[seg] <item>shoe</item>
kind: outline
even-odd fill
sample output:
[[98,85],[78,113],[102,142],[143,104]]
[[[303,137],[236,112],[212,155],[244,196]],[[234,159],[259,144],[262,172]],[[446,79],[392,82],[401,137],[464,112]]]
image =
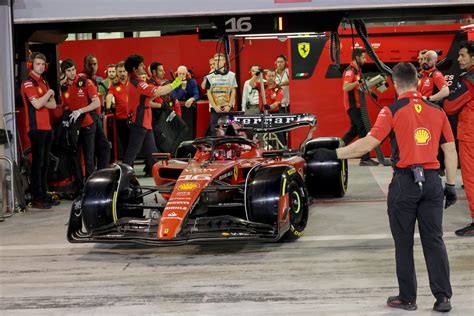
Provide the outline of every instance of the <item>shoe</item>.
[[371,159],[367,159],[369,160],[361,160],[359,164],[359,166],[378,166],[379,164],[379,163]]
[[58,206],[60,204],[60,200],[53,199],[52,197],[48,195],[45,200],[48,203],[52,206]]
[[434,303],[433,310],[439,312],[449,312],[452,308],[450,301],[450,299],[446,297],[443,297],[439,299]]
[[455,231],[455,234],[458,236],[474,236],[474,222],[461,229]]
[[51,204],[47,203],[49,202],[39,200],[35,200],[33,201],[32,202],[32,208],[41,209],[51,209]]
[[387,302],[387,306],[388,306],[392,308],[400,308],[398,309],[408,310],[412,311],[417,309],[417,307],[416,303],[412,302],[407,302],[409,301],[404,300],[399,296],[392,296],[388,298]]

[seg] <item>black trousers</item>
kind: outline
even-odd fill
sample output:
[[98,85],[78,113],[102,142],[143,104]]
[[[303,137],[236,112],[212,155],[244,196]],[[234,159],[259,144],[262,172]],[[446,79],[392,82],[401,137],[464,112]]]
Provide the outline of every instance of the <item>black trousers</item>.
[[425,182],[422,189],[413,181],[412,171],[408,169],[396,169],[389,187],[387,202],[388,206],[388,213],[392,235],[395,243],[396,268],[399,287],[399,296],[411,302],[416,302],[417,292],[417,285],[413,253],[415,223],[418,219],[418,226],[429,278],[430,287],[433,295],[437,298],[444,296],[450,298],[452,294],[448,258],[444,242],[442,238],[443,233],[442,226],[444,191],[437,170],[425,170]]
[[109,165],[110,158],[111,146],[109,142],[105,136],[103,128],[103,124],[101,120],[97,118],[95,121],[96,128],[95,135],[95,155],[97,158],[97,170],[105,168]]
[[121,146],[122,152],[122,156],[124,156],[128,145],[129,137],[129,127],[127,123],[127,119],[116,119],[116,129],[119,141]]
[[95,144],[96,124],[94,123],[86,127],[81,127],[78,140],[78,144],[82,147],[83,154],[85,167],[85,179],[86,181],[93,172],[95,168],[94,157]]
[[[350,128],[346,134],[342,138],[345,144],[347,145],[358,136],[360,139],[366,136],[367,132],[365,129],[362,118],[360,108],[350,108],[347,112],[350,119],[351,124]],[[369,152],[361,157],[361,160],[366,160],[370,159]]]
[[210,117],[210,121],[207,134],[209,136],[216,136],[216,133],[215,128],[218,122],[218,117],[217,112],[213,109],[211,109]]
[[153,131],[137,125],[133,123],[130,127],[129,141],[128,146],[123,159],[123,162],[131,166],[132,166],[138,154],[143,146],[143,152],[145,153],[148,166],[152,167],[155,163],[155,159],[151,154],[158,152],[156,145],[154,136]]
[[33,199],[37,201],[42,201],[46,200],[48,187],[47,183],[47,179],[49,163],[49,158],[53,136],[53,132],[50,130],[31,130],[28,134],[31,144],[32,159],[31,176],[31,186]]

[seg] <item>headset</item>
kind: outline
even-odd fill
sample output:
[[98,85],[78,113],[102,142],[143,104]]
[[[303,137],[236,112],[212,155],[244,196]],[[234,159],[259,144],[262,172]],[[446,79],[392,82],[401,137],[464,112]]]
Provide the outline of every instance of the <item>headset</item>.
[[[43,53],[35,52],[29,56],[29,60],[27,61],[26,66],[29,71],[32,71],[33,69],[33,62],[36,57],[40,54],[42,54]],[[48,69],[49,63],[45,62],[45,67],[44,71],[46,71]]]

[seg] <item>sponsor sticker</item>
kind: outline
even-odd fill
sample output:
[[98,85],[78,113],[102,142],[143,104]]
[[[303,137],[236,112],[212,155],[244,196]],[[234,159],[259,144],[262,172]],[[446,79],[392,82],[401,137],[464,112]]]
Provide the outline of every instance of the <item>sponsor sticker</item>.
[[414,133],[414,137],[417,144],[418,145],[427,145],[429,142],[431,138],[431,134],[428,129],[424,128],[417,128]]
[[200,187],[201,186],[197,183],[193,183],[189,182],[187,183],[183,183],[178,186],[178,190],[189,191],[195,190],[196,189]]

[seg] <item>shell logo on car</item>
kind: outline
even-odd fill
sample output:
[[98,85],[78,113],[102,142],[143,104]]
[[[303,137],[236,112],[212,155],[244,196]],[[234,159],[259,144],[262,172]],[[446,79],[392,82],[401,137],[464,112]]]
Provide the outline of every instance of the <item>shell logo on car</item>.
[[177,186],[178,190],[180,190],[189,191],[194,190],[200,187],[201,186],[197,183],[184,183]]

